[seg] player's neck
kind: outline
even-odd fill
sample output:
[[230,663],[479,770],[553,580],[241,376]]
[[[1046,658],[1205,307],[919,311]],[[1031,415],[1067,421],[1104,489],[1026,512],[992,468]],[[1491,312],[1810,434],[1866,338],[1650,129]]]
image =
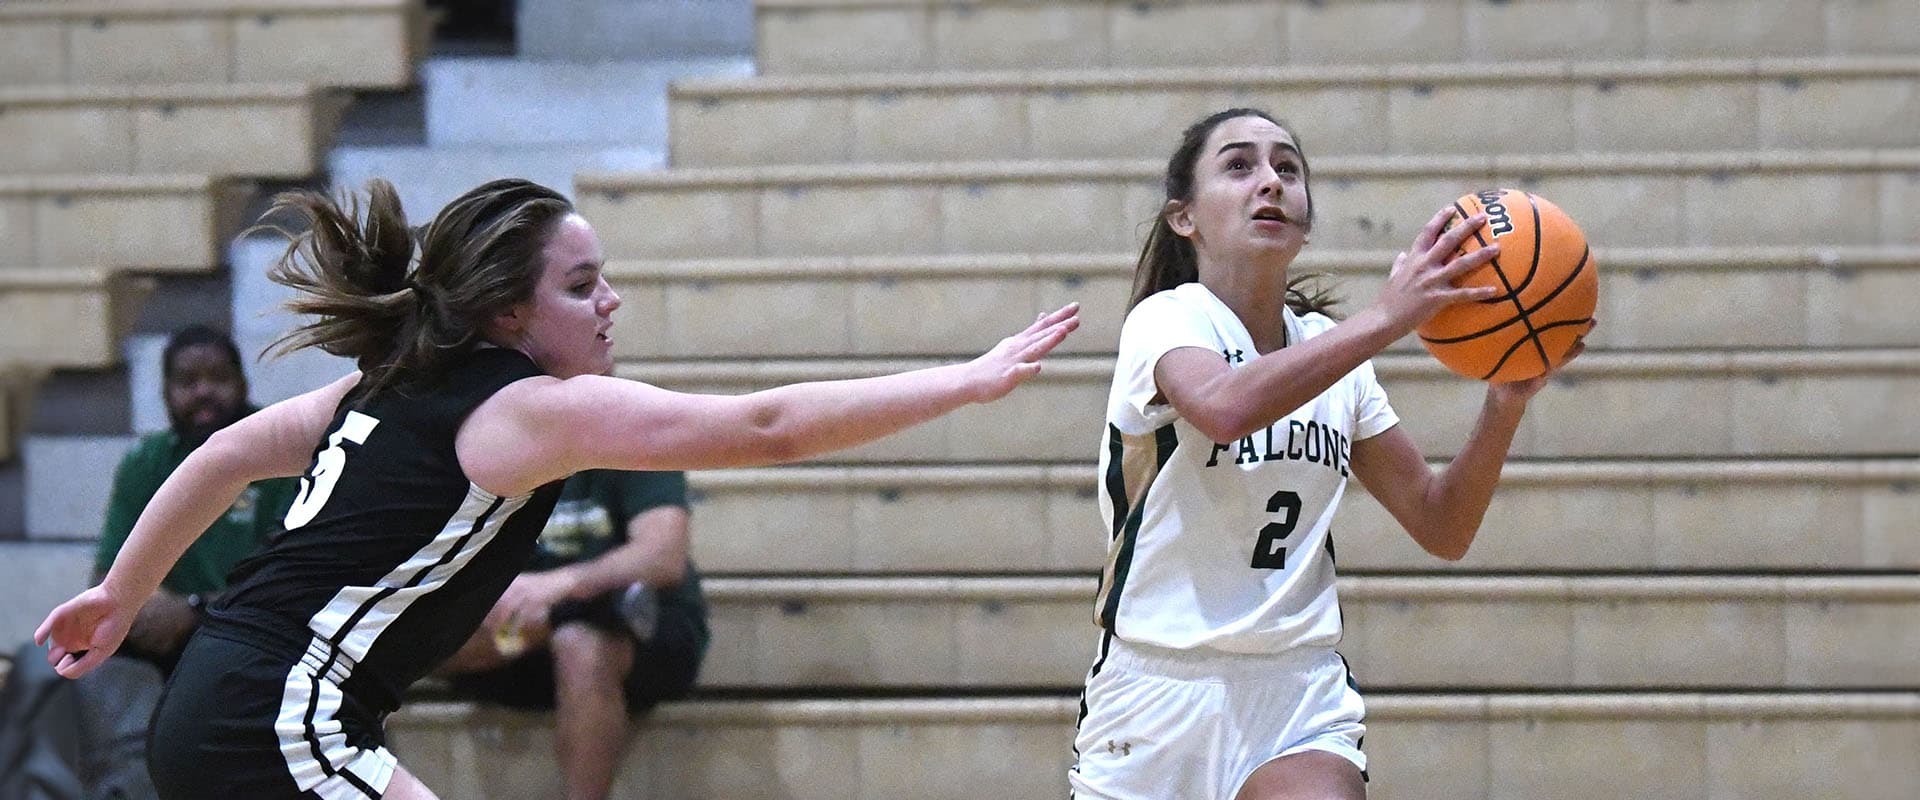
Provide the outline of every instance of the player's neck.
[[1257,350],[1263,354],[1283,347],[1286,343],[1284,312],[1286,297],[1286,273],[1284,269],[1273,271],[1250,269],[1206,270],[1203,265],[1201,281],[1221,302],[1231,309],[1247,330]]

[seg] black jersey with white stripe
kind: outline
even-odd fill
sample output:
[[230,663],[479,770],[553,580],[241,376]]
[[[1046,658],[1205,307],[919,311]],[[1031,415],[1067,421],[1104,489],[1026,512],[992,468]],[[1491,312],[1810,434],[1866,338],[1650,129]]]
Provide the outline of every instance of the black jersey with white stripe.
[[563,485],[557,481],[522,496],[498,497],[470,482],[455,453],[456,432],[471,411],[507,384],[542,373],[525,355],[510,349],[484,348],[465,356],[434,383],[385,389],[368,398],[356,390],[345,397],[316,453],[286,520],[286,531],[233,571],[230,589],[213,608],[210,623],[296,660],[304,659],[358,701],[382,712],[397,708],[404,689],[457,650],[527,563]]

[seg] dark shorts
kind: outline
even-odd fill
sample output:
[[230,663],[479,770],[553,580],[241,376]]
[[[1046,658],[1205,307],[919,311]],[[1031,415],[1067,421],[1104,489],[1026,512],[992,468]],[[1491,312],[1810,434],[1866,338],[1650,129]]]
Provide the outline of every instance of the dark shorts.
[[244,798],[380,797],[398,764],[385,746],[380,716],[341,692],[329,679],[314,677],[304,661],[274,654],[258,645],[203,628],[190,641],[161,700],[149,738],[149,768],[160,797],[170,800]]
[[[625,704],[632,715],[644,714],[661,702],[686,697],[694,685],[703,656],[704,620],[685,609],[671,606],[663,608],[654,638],[645,644],[632,639],[625,626],[600,601],[556,607],[554,622],[556,626],[576,621],[629,638],[633,647],[633,667],[624,684]],[[547,647],[530,651],[498,669],[454,676],[449,681],[454,694],[522,710],[552,710],[557,690],[552,652]]]

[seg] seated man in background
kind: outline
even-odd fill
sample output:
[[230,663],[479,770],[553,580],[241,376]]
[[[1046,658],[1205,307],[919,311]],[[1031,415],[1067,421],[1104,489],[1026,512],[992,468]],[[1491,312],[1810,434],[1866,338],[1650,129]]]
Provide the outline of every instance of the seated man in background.
[[[204,603],[224,589],[230,569],[277,533],[299,486],[295,478],[265,480],[248,486],[232,506],[187,551],[140,610],[122,648],[100,668],[78,680],[83,742],[79,772],[89,798],[156,796],[146,766],[146,734],[167,677],[199,622]],[[93,580],[98,583],[126,541],[140,513],[163,482],[184,459],[214,433],[258,409],[248,403],[248,387],[237,347],[225,333],[195,324],[175,332],[163,350],[163,395],[171,428],[143,436],[118,465],[96,552]]]
[[552,709],[555,713],[555,748],[568,799],[598,800],[609,795],[629,731],[629,715],[642,715],[660,701],[684,697],[692,687],[709,641],[705,602],[690,558],[685,475],[679,472],[630,472],[595,470],[572,475],[540,538],[533,563],[509,588],[468,643],[440,669],[457,694],[521,709]]

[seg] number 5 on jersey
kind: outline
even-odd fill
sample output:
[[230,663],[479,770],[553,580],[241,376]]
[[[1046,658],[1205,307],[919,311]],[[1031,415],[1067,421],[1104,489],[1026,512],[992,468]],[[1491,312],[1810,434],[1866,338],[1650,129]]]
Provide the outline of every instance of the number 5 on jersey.
[[1280,520],[1268,523],[1260,530],[1250,567],[1257,569],[1284,569],[1287,552],[1284,542],[1297,525],[1302,508],[1302,500],[1296,492],[1282,490],[1272,495],[1266,505],[1266,512],[1284,515]]
[[343,441],[361,445],[379,423],[377,419],[356,411],[349,411],[338,430],[329,436],[327,448],[319,454],[310,473],[301,479],[300,491],[285,517],[284,527],[290,531],[305,525],[315,517],[333,492],[345,465],[346,454],[343,448]]

